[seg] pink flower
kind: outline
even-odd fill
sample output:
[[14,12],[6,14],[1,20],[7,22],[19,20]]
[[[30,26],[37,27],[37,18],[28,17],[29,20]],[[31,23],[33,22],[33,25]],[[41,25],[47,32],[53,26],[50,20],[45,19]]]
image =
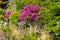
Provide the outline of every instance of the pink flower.
[[5,16],[8,17],[9,17],[9,16],[12,12],[13,11],[10,10],[6,11]]
[[20,19],[20,20],[25,21],[35,21],[37,18],[37,14],[39,10],[39,6],[38,5],[31,4],[27,5],[24,7],[25,8],[20,11],[20,17],[19,15]]

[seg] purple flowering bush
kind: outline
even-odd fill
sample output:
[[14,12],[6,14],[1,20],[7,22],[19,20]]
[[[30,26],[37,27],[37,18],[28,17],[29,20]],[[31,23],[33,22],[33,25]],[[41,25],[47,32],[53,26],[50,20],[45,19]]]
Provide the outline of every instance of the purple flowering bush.
[[[11,2],[7,1],[3,0],[6,2],[5,3],[0,5],[0,36],[0,40],[60,40],[60,1],[58,0],[11,0],[9,1]],[[2,8],[4,7],[4,9],[1,9]],[[0,0],[2,1],[4,1],[2,0]],[[6,10],[8,11],[5,11]]]
[[39,17],[40,16],[38,12],[39,10],[39,5],[29,4],[25,6],[24,7],[21,11],[20,9],[20,17],[19,15],[20,20],[25,21],[23,22],[27,21],[31,21],[30,22],[36,21]]
[[12,12],[13,11],[9,10],[5,12],[5,17],[7,17],[7,19]]

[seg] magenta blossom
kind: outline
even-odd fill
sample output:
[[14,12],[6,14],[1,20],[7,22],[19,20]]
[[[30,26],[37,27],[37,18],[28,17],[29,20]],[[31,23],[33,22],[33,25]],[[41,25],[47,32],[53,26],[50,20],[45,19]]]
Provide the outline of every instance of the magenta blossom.
[[8,19],[9,15],[13,12],[10,10],[9,10],[7,11],[6,11],[5,15]]
[[25,21],[32,21],[32,22],[37,20],[38,18],[37,14],[40,15],[38,13],[39,9],[39,5],[29,4],[30,5],[26,5],[21,11],[20,9],[20,17],[19,15],[20,20]]

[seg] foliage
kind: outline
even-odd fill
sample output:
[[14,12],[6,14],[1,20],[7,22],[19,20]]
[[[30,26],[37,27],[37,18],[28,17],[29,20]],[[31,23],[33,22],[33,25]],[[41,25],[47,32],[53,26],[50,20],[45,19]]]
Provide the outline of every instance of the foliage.
[[12,13],[11,14],[9,17],[10,22],[15,23],[17,23],[19,19],[19,12],[17,11],[15,11]]
[[[16,37],[16,40],[19,40],[19,37],[21,38],[21,40],[37,40],[37,36],[35,35],[36,33],[34,34],[30,37],[30,34],[29,34],[30,31],[29,31],[29,29],[28,29],[29,32],[27,32],[27,28],[25,30],[23,29],[23,30],[18,29],[19,27],[16,24],[18,24],[19,23],[20,26],[21,26],[21,24],[23,25],[24,23],[21,23],[21,24],[19,22],[21,22],[21,20],[20,20],[22,17],[21,17],[21,14],[24,16],[23,13],[21,13],[22,9],[24,9],[24,11],[27,11],[24,8],[26,5],[29,5],[29,4],[34,4],[35,6],[37,4],[39,5],[39,8],[40,8],[39,13],[40,13],[40,19],[39,19],[39,22],[34,21],[37,23],[33,25],[36,25],[36,24],[41,23],[42,26],[40,30],[41,31],[41,29],[43,30],[45,30],[49,32],[49,34],[51,34],[51,36],[53,36],[53,40],[60,40],[60,0],[10,0],[7,6],[9,7],[6,10],[9,9],[12,10],[12,13],[10,14],[8,19],[9,19],[9,21],[7,21],[7,25],[5,25],[6,24],[6,22],[5,22],[5,17],[4,14],[5,14],[5,9],[0,9],[0,26],[1,28],[0,28],[4,32],[6,33],[6,38],[8,38],[8,39],[10,38],[15,40]],[[24,27],[27,25],[27,26],[30,26],[26,23],[26,25],[24,25]],[[20,32],[22,32],[22,34],[24,34],[24,35],[20,35]],[[27,32],[27,34],[25,35],[24,33],[26,33]],[[34,14],[34,18],[36,15]],[[15,26],[13,26],[13,24],[15,24]],[[20,32],[17,31],[20,30]],[[41,5],[42,7],[40,7]],[[28,8],[26,8],[27,10]],[[30,9],[28,11],[30,11]],[[36,11],[34,11],[36,13]],[[19,18],[20,16],[21,18]],[[33,9],[34,7],[32,9],[35,10]],[[1,23],[3,23],[1,24]],[[10,23],[12,23],[10,24]],[[32,6],[31,7],[32,7]],[[19,12],[20,11],[20,12]],[[32,17],[33,18],[33,17]],[[30,19],[30,18],[29,18]],[[35,20],[35,19],[34,19]],[[12,25],[11,24],[12,24]],[[13,26],[13,27],[12,26]],[[16,26],[16,27],[15,26]],[[28,27],[29,28],[29,27]],[[38,29],[38,28],[37,28]],[[26,30],[26,31],[25,30]],[[18,38],[18,39],[17,39]]]
[[0,8],[0,16],[2,13],[3,15],[5,11],[4,10]]
[[[60,15],[60,11],[59,13],[60,9],[60,4],[59,6],[60,3],[58,2],[54,3],[56,2],[52,2],[50,3],[44,7],[43,11],[40,12],[42,12],[41,15],[41,21],[44,25],[45,29],[52,33],[52,35],[56,37],[57,36],[59,35],[58,30],[59,32],[60,28],[58,25],[59,25]],[[59,39],[59,38],[58,37],[58,39]]]

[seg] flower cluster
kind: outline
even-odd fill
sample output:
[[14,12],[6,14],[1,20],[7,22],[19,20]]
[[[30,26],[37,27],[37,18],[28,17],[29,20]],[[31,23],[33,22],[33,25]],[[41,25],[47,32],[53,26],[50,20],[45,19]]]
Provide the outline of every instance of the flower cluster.
[[21,11],[20,9],[20,20],[25,21],[32,21],[32,22],[37,20],[39,16],[38,17],[39,13],[38,15],[39,7],[39,5],[29,4],[30,5],[26,5]]
[[12,12],[13,11],[10,10],[6,11],[5,16],[6,17],[8,18],[9,16]]

